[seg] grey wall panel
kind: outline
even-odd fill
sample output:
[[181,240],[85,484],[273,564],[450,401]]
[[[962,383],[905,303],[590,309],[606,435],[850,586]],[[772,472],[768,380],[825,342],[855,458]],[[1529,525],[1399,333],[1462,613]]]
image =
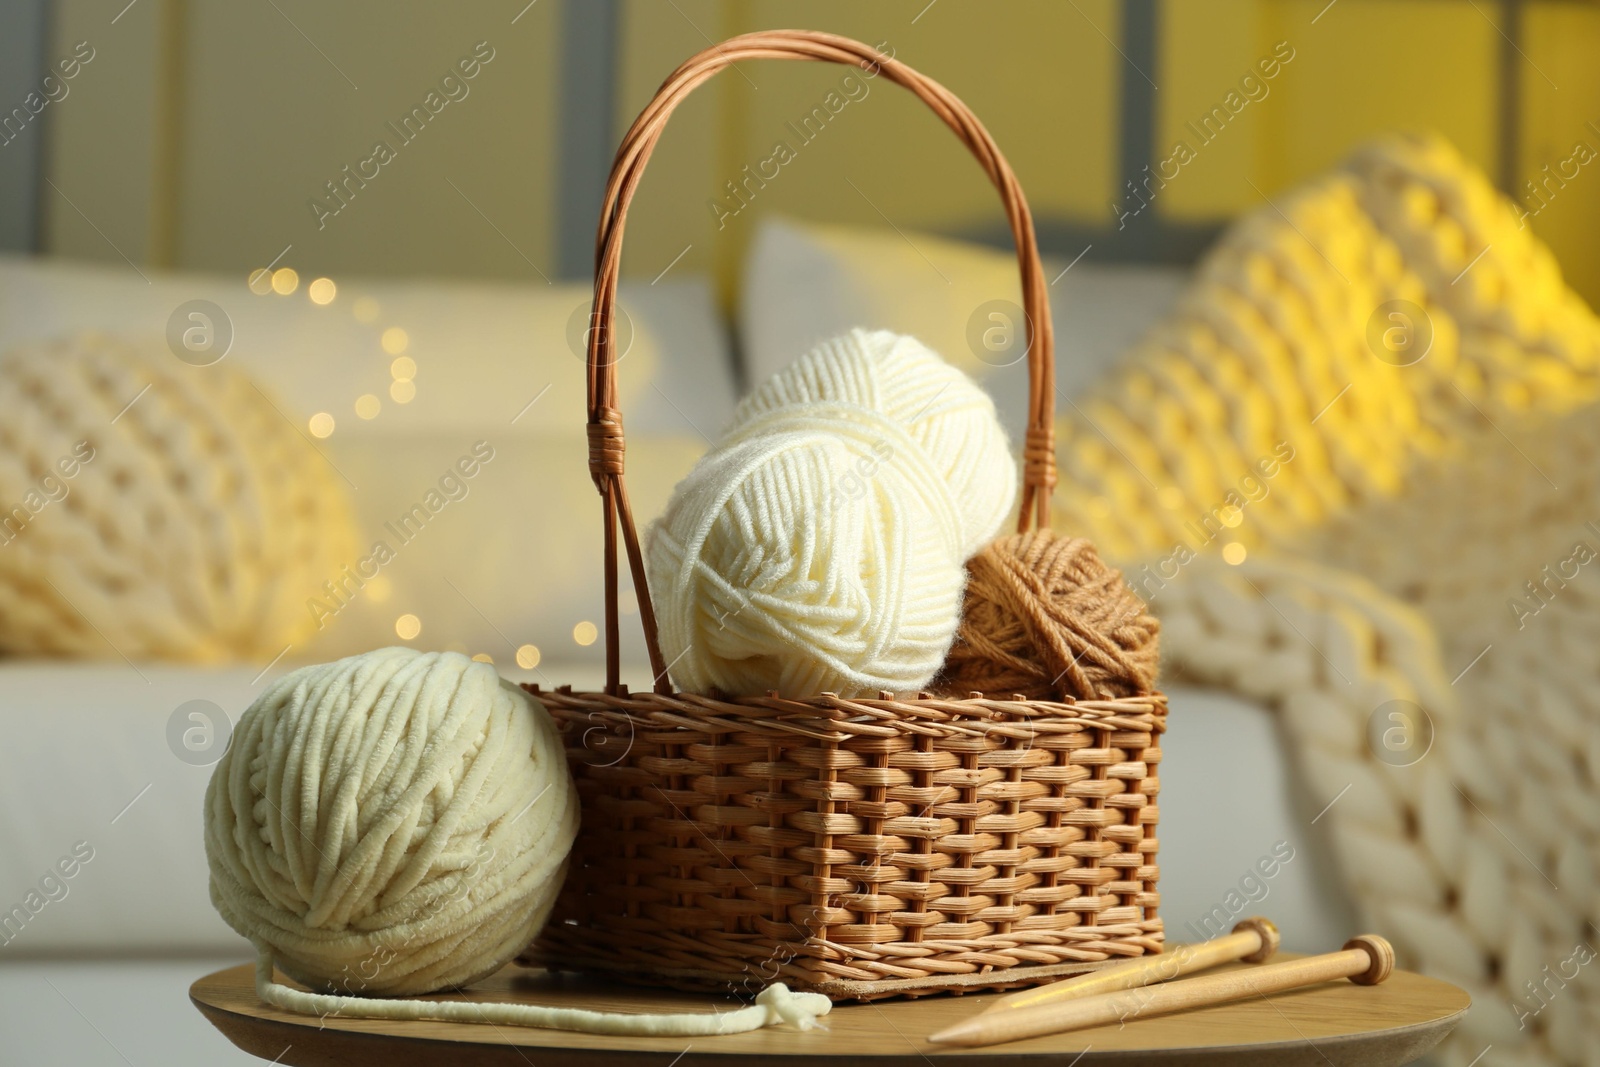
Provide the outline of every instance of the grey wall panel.
[[0,116],[9,121],[0,121],[0,249],[11,251],[35,251],[38,238],[38,193],[45,129],[51,105],[45,103],[35,115],[29,105],[30,97],[36,103],[47,98],[41,83],[46,70],[47,0],[0,0]]

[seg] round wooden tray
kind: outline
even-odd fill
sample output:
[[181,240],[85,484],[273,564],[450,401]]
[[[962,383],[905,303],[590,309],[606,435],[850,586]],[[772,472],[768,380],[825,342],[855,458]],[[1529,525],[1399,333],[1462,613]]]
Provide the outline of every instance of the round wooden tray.
[[[1453,985],[1400,970],[1379,987],[1332,983],[1252,1001],[979,1049],[930,1045],[924,1035],[983,1010],[991,995],[944,996],[835,1006],[824,1031],[799,1032],[772,1028],[747,1034],[687,1039],[607,1037],[546,1030],[433,1022],[390,1022],[292,1015],[261,1004],[254,991],[252,966],[219,971],[195,982],[189,995],[201,1012],[238,1047],[265,1060],[301,1067],[489,1067],[596,1067],[613,1064],[733,1067],[749,1056],[780,1057],[797,1067],[867,1062],[875,1067],[928,1067],[929,1057],[966,1065],[1047,1063],[1092,1067],[1099,1064],[1238,1065],[1384,1067],[1412,1062],[1444,1039],[1470,1005],[1468,994]],[[530,970],[512,965],[453,1000],[503,1000],[639,1012],[708,1011],[712,1001],[703,995],[610,986],[595,979]]]

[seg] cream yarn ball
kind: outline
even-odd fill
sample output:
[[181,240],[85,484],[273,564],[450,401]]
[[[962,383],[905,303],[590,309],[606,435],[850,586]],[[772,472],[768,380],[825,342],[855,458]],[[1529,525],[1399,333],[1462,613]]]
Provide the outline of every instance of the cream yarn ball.
[[344,485],[325,460],[244,374],[225,361],[209,367],[186,366],[163,348],[144,349],[106,336],[89,335],[19,348],[0,356],[0,596],[0,650],[16,653],[211,661],[272,656],[316,627],[304,600],[353,556],[353,529]]
[[872,411],[840,404],[804,404],[754,415],[702,459],[676,488],[664,515],[649,530],[647,567],[663,652],[681,690],[741,695],[775,690],[794,698],[834,691],[842,695],[915,690],[929,683],[942,663],[958,624],[963,581],[963,527],[942,472],[899,422]]
[[225,920],[289,975],[316,991],[363,995],[417,994],[464,986],[499,969],[527,945],[551,912],[578,823],[578,799],[554,722],[530,696],[466,655],[389,648],[292,672],[270,685],[241,718],[205,794],[205,845],[211,873],[211,899]]
[[991,397],[981,386],[915,338],[882,330],[857,329],[821,344],[763,384],[741,403],[734,417],[734,432],[752,418],[780,407],[818,402],[844,403],[867,408],[898,421],[925,450],[948,483],[961,518],[963,558],[970,557],[997,534],[1015,503],[1018,480],[1017,466]]

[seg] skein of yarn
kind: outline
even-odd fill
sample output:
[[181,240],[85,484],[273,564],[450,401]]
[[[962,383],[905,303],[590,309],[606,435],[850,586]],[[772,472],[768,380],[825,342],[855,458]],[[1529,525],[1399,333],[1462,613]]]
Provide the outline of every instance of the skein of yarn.
[[456,654],[390,648],[294,671],[273,683],[242,716],[206,792],[206,844],[213,902],[228,924],[273,957],[283,971],[313,989],[383,995],[417,994],[467,985],[504,965],[530,941],[552,906],[577,824],[577,799],[554,723],[523,691],[500,679],[492,667]]
[[842,403],[869,409],[900,423],[929,456],[947,482],[961,518],[963,558],[971,555],[997,533],[1016,501],[1017,467],[990,395],[972,379],[915,338],[885,330],[871,331],[858,328],[821,344],[764,383],[741,402],[734,417],[732,433],[737,435],[748,422],[779,408],[819,403]]
[[[476,1004],[384,998],[461,988],[492,973],[516,956],[544,924],[555,901],[578,822],[577,795],[554,722],[529,695],[463,655],[390,648],[292,672],[271,685],[243,715],[206,791],[205,837],[213,902],[224,919],[258,948],[257,992],[265,1002],[292,1012],[378,1019],[431,1019],[581,1030],[600,1033],[689,1035],[735,1033],[784,1022],[808,1029],[830,1007],[827,998],[771,985],[750,1006],[725,1014],[637,1015],[523,1004]],[[276,981],[273,964],[310,991]]]
[[976,691],[1000,698],[1016,694],[1032,700],[1109,699],[1154,693],[1159,664],[1159,623],[1117,571],[1104,563],[1089,540],[1061,536],[1047,529],[999,538],[969,561],[965,603],[959,633],[937,685],[941,691],[963,696]]
[[680,485],[648,537],[647,564],[663,650],[680,689],[740,695],[776,690],[798,698],[832,691],[846,696],[924,687],[940,668],[958,623],[963,579],[961,522],[943,474],[901,424],[885,416],[853,405],[811,403],[775,409],[746,421],[733,436],[703,457]]

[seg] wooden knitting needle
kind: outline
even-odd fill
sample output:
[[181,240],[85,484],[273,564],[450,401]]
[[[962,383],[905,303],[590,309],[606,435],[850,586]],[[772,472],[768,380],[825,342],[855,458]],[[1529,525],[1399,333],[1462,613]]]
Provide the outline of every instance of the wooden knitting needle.
[[1393,949],[1387,941],[1376,935],[1363,935],[1347,942],[1342,951],[1291,961],[1233,971],[1009,1011],[983,1014],[929,1036],[929,1041],[967,1046],[999,1043],[1220,1004],[1347,977],[1356,984],[1375,984],[1387,979],[1393,968]]
[[1263,917],[1249,917],[1237,923],[1230,934],[1199,943],[1178,946],[1167,952],[1132,959],[1086,974],[1000,997],[985,1010],[985,1014],[1017,1010],[1062,1000],[1073,999],[1149,985],[1236,960],[1254,963],[1264,962],[1276,951],[1281,937],[1274,923]]

